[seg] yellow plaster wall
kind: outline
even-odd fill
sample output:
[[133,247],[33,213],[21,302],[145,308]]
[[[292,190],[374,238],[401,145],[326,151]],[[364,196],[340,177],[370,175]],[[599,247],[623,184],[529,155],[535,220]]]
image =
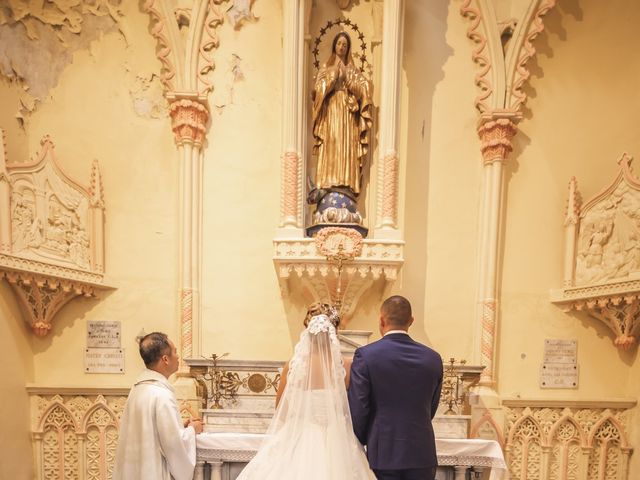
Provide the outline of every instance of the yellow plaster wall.
[[[50,134],[55,143],[57,159],[67,173],[84,184],[88,184],[92,159],[98,159],[103,177],[106,206],[106,280],[118,289],[101,294],[101,300],[76,299],[59,311],[49,337],[33,339],[34,365],[33,383],[45,386],[129,386],[143,366],[138,354],[135,337],[143,328],[147,333],[156,330],[165,331],[177,342],[179,338],[177,325],[178,269],[178,165],[168,117],[149,119],[136,114],[131,92],[137,90],[139,76],[149,79],[160,70],[155,55],[155,42],[148,32],[148,16],[140,12],[135,2],[124,2],[125,15],[122,20],[127,40],[119,33],[109,33],[91,44],[90,49],[76,51],[72,63],[65,69],[51,95],[30,118],[27,129],[29,154],[34,156],[43,135]],[[125,349],[125,375],[83,373],[84,349],[86,345],[86,324],[88,320],[114,320],[122,322],[122,345]],[[153,85],[145,94],[154,102]]]
[[[546,398],[638,397],[636,353],[622,354],[615,350],[608,330],[589,318],[564,314],[548,300],[548,288],[560,286],[562,278],[562,226],[568,179],[575,174],[585,198],[591,196],[614,174],[615,161],[624,150],[639,156],[640,147],[634,123],[640,100],[636,91],[639,73],[634,32],[640,13],[621,0],[612,5],[590,0],[580,4],[564,2],[546,18],[547,31],[535,42],[541,54],[533,64],[528,110],[515,141],[515,149],[507,165],[502,258],[498,385],[501,395]],[[177,340],[178,296],[178,203],[179,171],[168,118],[144,119],[134,112],[130,91],[138,73],[147,78],[159,71],[147,16],[127,1],[124,20],[127,43],[119,33],[108,33],[87,50],[78,51],[51,95],[31,117],[26,135],[10,129],[9,149],[17,155],[35,154],[41,135],[51,133],[60,163],[76,178],[87,182],[93,158],[100,160],[107,199],[107,270],[117,289],[100,300],[76,300],[60,313],[50,338],[20,341],[33,352],[33,366],[15,374],[40,385],[129,385],[140,367],[133,337],[141,330],[164,330]],[[226,25],[220,31],[221,45],[216,52],[215,89],[211,97],[212,118],[204,160],[203,305],[202,354],[229,352],[233,359],[287,359],[298,335],[304,305],[281,299],[272,260],[272,241],[279,218],[282,87],[282,16],[280,0],[261,0],[253,5],[258,20],[237,31]],[[476,124],[471,46],[457,3],[407,2],[402,79],[400,222],[407,243],[402,277],[392,290],[411,298],[416,319],[412,334],[437,348],[444,355],[478,362],[476,326],[477,235],[481,164]],[[86,320],[121,320],[127,371],[126,376],[82,374]],[[545,391],[537,388],[544,338],[576,338],[579,346],[580,386],[577,390]],[[348,327],[376,330],[378,293],[365,297],[360,313]],[[8,289],[3,287],[0,315],[12,315]],[[1,84],[0,99],[16,102],[9,85]],[[13,136],[25,135],[25,142],[13,144]],[[3,109],[2,124],[12,121]]]
[[[282,89],[282,15],[280,2],[272,0],[254,3],[254,12],[260,21],[248,24],[238,31],[225,24],[220,31],[221,43],[216,53],[215,88],[211,98],[212,117],[204,163],[203,190],[204,214],[202,288],[203,317],[202,352],[205,356],[230,352],[230,358],[283,360],[291,354],[293,337],[297,337],[300,323],[294,317],[288,322],[272,260],[274,235],[279,222],[280,192]],[[234,54],[239,58],[237,65],[243,77],[235,79],[232,70]]]
[[[507,168],[508,187],[505,193],[507,204],[504,235],[500,348],[500,391],[508,396],[578,398],[623,397],[631,395],[626,382],[637,353],[621,353],[613,345],[609,329],[583,314],[569,316],[548,302],[548,289],[561,287],[563,254],[563,222],[569,178],[575,174],[585,201],[597,193],[615,177],[618,157],[626,150],[633,155],[640,155],[640,142],[633,126],[640,104],[636,86],[640,75],[640,57],[633,45],[637,36],[635,26],[640,19],[640,10],[623,1],[604,4],[595,0],[579,4],[562,4],[545,19],[546,31],[536,44],[540,54],[531,67],[532,75],[528,110],[516,139],[516,147]],[[578,390],[540,391],[537,385],[545,338],[572,338],[578,340],[578,362],[580,366],[580,385]]]
[[8,284],[4,280],[0,282],[0,348],[3,358],[2,381],[0,385],[0,449],[3,459],[12,459],[12,462],[4,461],[0,462],[0,478],[26,480],[32,478],[32,454],[29,430],[29,399],[24,386],[33,378],[33,360],[30,342],[31,333],[26,323],[22,320],[21,313]]
[[[474,354],[474,325],[477,227],[480,167],[479,145],[475,132],[473,66],[469,60],[471,48],[465,36],[466,26],[460,18],[457,5],[435,2],[406,2],[405,22],[403,38],[401,113],[399,138],[400,172],[398,224],[405,234],[405,261],[400,278],[389,293],[404,295],[411,300],[415,321],[410,333],[413,337],[437,348],[447,358],[451,356],[472,362]],[[364,297],[349,328],[374,331],[372,339],[379,338],[377,327],[379,305],[384,297],[377,291]]]

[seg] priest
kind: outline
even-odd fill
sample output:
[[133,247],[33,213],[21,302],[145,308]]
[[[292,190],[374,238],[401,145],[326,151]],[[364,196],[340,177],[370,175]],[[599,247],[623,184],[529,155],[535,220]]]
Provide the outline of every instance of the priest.
[[146,367],[137,379],[130,392],[120,424],[120,433],[113,476],[113,480],[138,480],[143,479],[166,480],[192,480],[196,461],[196,435],[204,430],[200,419],[192,419],[183,424],[179,411],[173,388],[167,378],[178,370],[179,360],[175,345],[164,333],[155,332],[147,335],[141,339],[139,350]]

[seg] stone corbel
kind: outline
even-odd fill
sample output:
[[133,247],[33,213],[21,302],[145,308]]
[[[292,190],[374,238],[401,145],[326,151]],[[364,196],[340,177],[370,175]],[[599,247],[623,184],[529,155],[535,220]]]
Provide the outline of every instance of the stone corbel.
[[[403,250],[404,242],[385,240],[363,239],[355,230],[339,228],[329,228],[321,231],[315,239],[293,239],[283,238],[274,240],[275,251],[274,262],[283,296],[300,296],[307,303],[319,302],[340,303],[343,321],[342,326],[346,325],[355,310],[362,295],[376,285],[380,285],[383,296],[387,293],[397,277],[403,262]],[[341,267],[331,259],[338,252],[353,253],[350,260],[344,261]]]
[[575,178],[569,183],[569,197],[565,221],[565,251],[563,288],[551,291],[551,301],[567,312],[575,311],[587,313],[607,326],[615,336],[614,343],[618,348],[625,350],[635,346],[640,332],[640,244],[639,223],[635,219],[640,203],[640,181],[632,174],[631,167],[632,158],[624,153],[619,161],[619,168],[615,180],[593,198],[581,206]]
[[4,148],[0,151],[0,278],[6,279],[13,289],[26,321],[38,337],[47,335],[59,310],[72,299],[79,296],[96,297],[99,291],[113,288],[104,283],[104,195],[101,177],[97,162],[93,162],[90,185],[86,187],[76,182],[66,175],[56,161],[53,142],[46,136],[41,142],[42,148],[36,160],[29,163],[7,163]]
[[[74,298],[79,296],[90,297],[96,297],[99,289],[109,288],[99,284],[92,284],[85,281],[68,279],[55,276],[51,276],[33,272],[32,270],[40,268],[47,271],[48,265],[35,262],[29,262],[15,270],[11,269],[10,265],[15,265],[21,263],[7,255],[0,255],[0,278],[5,278],[11,286],[21,308],[26,321],[37,336],[46,336],[51,329],[55,316],[61,308]],[[73,272],[66,272],[73,276]]]

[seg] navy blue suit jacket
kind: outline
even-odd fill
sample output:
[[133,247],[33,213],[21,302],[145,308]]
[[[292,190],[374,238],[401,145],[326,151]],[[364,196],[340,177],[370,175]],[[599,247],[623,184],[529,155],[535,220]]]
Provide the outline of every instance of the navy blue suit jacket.
[[355,435],[366,448],[370,467],[375,470],[417,469],[437,466],[434,432],[431,421],[438,407],[443,377],[443,364],[440,355],[430,348],[415,341],[403,333],[392,333],[373,343],[356,349],[352,365],[348,395]]

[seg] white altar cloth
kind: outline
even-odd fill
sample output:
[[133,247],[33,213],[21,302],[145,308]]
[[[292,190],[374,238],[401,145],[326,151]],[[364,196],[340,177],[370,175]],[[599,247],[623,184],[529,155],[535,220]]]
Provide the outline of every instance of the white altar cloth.
[[[464,467],[478,467],[491,468],[490,480],[506,480],[508,476],[503,453],[498,443],[492,440],[474,439],[436,439],[436,449],[439,466]],[[196,437],[198,459],[206,461],[213,459],[229,462],[247,462],[251,460],[264,439],[265,434],[237,433],[214,433],[204,432]]]

